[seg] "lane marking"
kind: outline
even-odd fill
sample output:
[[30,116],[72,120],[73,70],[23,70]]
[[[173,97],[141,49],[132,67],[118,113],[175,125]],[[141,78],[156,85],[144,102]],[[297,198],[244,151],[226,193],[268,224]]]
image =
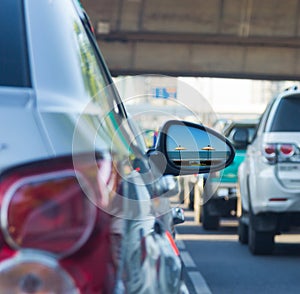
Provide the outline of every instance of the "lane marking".
[[186,248],[184,243],[183,240],[176,240],[176,244],[179,250],[185,250]]
[[275,236],[275,242],[282,243],[298,244],[300,241],[300,235],[298,234],[285,234],[283,235],[279,235]]
[[186,251],[182,251],[184,252],[180,252],[182,253],[180,254],[182,259],[185,266],[185,267],[190,268],[195,268],[196,266],[196,265],[190,254]]
[[189,241],[216,241],[214,242],[221,241],[236,241],[238,240],[238,236],[236,235],[228,235],[222,234],[224,235],[210,234],[187,234],[179,234],[175,236],[178,240]]
[[196,264],[190,254],[186,249],[186,246],[184,241],[179,239],[179,240],[175,241],[179,249],[180,247],[180,253],[182,261],[183,262],[190,280],[196,293],[197,294],[212,294],[212,293],[204,278],[200,272],[196,270],[197,268]]
[[212,293],[205,280],[199,271],[188,271],[188,274],[193,284],[195,290],[197,294],[212,294]]
[[[176,242],[177,246],[180,251],[180,255],[183,263],[186,268],[187,274],[196,293],[197,294],[212,294],[212,293],[204,278],[200,272],[196,270],[197,268],[196,264],[186,248],[185,241],[183,240],[201,240],[201,236],[199,239],[199,235],[195,236],[196,235],[189,235],[179,234],[175,228],[176,234]],[[226,237],[231,241],[235,239],[227,236]],[[206,234],[206,238],[211,239]]]

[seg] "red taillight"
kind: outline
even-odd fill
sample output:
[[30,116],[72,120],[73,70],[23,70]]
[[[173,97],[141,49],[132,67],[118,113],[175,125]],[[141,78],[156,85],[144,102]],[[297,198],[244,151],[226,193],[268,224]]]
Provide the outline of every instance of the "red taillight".
[[101,193],[97,189],[99,180],[97,171],[101,170],[100,161],[92,162],[80,161],[82,169],[77,166],[74,171],[72,157],[47,160],[15,168],[3,175],[0,186],[0,196],[2,200],[1,213],[1,221],[2,229],[5,239],[14,249],[25,248],[38,249],[48,251],[61,257],[71,254],[78,249],[86,242],[94,228],[97,215],[97,206],[93,203],[100,203]]
[[75,174],[71,171],[63,171],[34,176],[25,177],[15,182],[13,186],[6,192],[4,197],[1,217],[5,233],[9,243],[18,248],[34,248],[49,251],[56,254],[63,255],[71,253],[82,245],[90,235],[96,216],[96,208],[84,194],[78,182]]
[[284,157],[290,157],[294,155],[295,151],[294,145],[290,144],[281,144],[277,147],[279,147],[279,152],[280,152],[279,154]]
[[276,162],[276,158],[277,154],[276,155],[277,145],[275,144],[265,144],[263,148],[263,153],[265,157],[268,161],[270,163],[274,163]]
[[276,152],[276,144],[266,144],[264,147],[264,151],[266,155],[271,156],[275,156]]
[[269,163],[274,163],[279,162],[290,161],[295,154],[299,154],[298,148],[293,144],[285,143],[268,143],[264,145],[263,149],[263,153],[264,157],[268,160]]

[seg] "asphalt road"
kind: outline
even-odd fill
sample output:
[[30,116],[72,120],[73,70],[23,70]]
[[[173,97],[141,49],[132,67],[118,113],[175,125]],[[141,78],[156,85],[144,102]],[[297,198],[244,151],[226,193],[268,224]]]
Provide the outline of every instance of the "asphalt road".
[[204,231],[201,225],[194,223],[193,218],[193,212],[186,210],[186,223],[177,226],[177,243],[181,252],[182,258],[185,264],[185,275],[188,287],[191,294],[198,293],[204,294],[235,293],[253,293],[257,294],[262,293],[300,293],[300,234],[283,235],[276,238],[276,244],[274,254],[270,256],[253,256],[249,251],[247,245],[243,245],[239,244],[237,234],[237,221],[222,221],[220,230],[216,231]]

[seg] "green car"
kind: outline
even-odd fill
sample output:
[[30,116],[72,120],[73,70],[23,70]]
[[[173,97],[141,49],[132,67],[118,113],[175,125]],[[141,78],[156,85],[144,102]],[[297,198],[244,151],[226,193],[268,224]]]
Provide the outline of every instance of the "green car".
[[226,126],[222,133],[233,143],[236,150],[235,158],[232,164],[222,171],[220,172],[208,174],[204,176],[203,185],[203,192],[201,196],[201,205],[200,219],[205,230],[217,230],[219,227],[220,217],[232,217],[236,216],[237,204],[237,187],[238,177],[237,179],[239,165],[244,161],[247,146],[245,143],[241,143],[243,138],[247,138],[248,142],[250,142],[254,134],[258,120],[244,120],[242,121],[235,121]]

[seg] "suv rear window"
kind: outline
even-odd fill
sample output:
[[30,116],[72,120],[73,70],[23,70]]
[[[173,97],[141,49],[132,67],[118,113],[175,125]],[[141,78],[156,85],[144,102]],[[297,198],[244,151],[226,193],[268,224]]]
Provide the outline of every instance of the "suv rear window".
[[274,117],[270,130],[272,132],[299,132],[300,130],[300,96],[295,96],[287,98],[281,99]]
[[23,5],[21,0],[15,0],[11,1],[1,1],[0,18],[0,86],[25,87],[29,87],[30,85],[29,65],[26,44],[26,38],[24,21],[23,10]]

